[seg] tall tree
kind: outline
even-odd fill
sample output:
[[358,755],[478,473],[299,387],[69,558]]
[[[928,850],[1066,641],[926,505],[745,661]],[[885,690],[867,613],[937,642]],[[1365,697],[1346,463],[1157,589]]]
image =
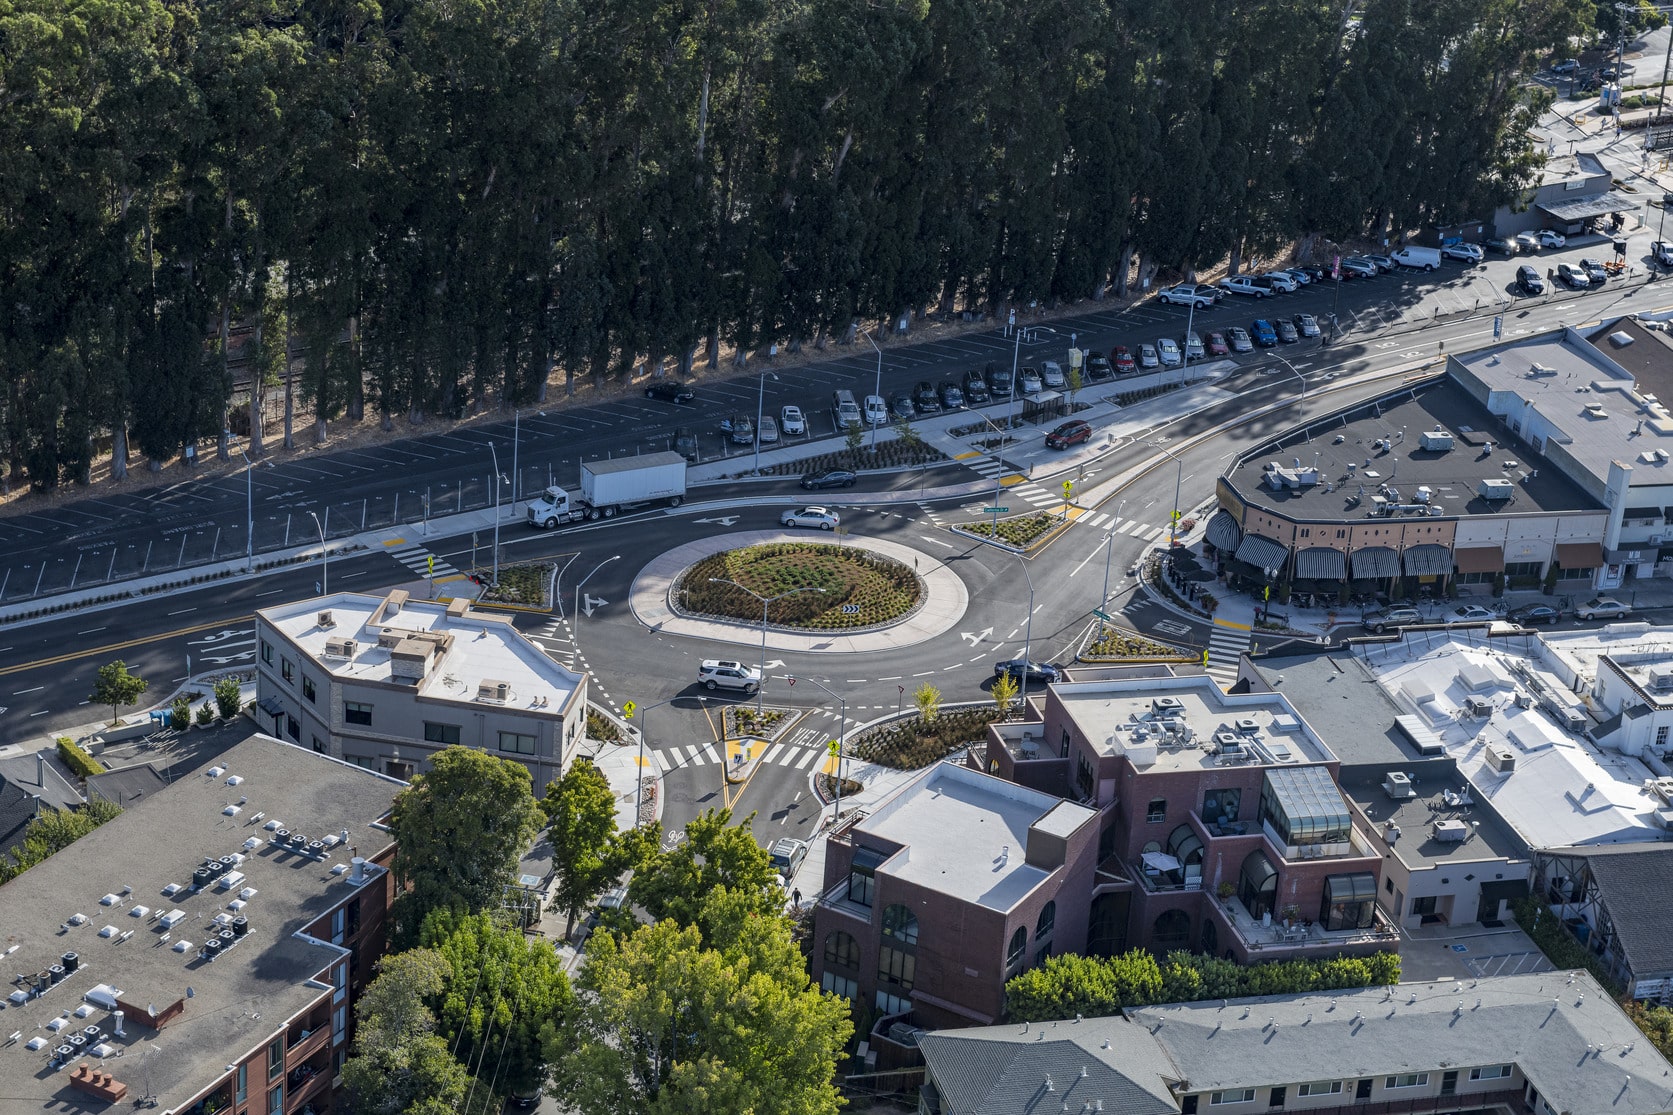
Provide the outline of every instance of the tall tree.
[[579,758],[562,778],[549,784],[541,806],[549,825],[547,834],[553,853],[555,875],[552,907],[567,914],[565,936],[572,934],[578,916],[620,873],[623,866],[614,852],[616,800],[607,780],[591,761]]
[[760,916],[774,915],[783,907],[783,897],[768,853],[759,845],[747,826],[748,818],[733,826],[729,810],[708,810],[687,825],[684,839],[671,849],[650,845],[656,849],[638,864],[628,889],[631,903],[645,911],[653,921],[668,919],[680,926],[697,926],[707,941],[721,928],[703,920],[712,909],[707,898],[720,888],[735,893],[748,909]]
[[525,765],[464,746],[451,746],[434,754],[430,768],[394,799],[390,828],[397,842],[395,875],[404,892],[396,904],[397,940],[415,941],[426,915],[441,908],[476,913],[495,907],[515,876],[517,863],[539,828],[539,806],[530,791],[530,773]]
[[148,682],[143,678],[129,672],[124,661],[119,659],[106,664],[97,671],[94,689],[88,700],[112,706],[112,723],[118,719],[119,706],[135,704],[148,688]]

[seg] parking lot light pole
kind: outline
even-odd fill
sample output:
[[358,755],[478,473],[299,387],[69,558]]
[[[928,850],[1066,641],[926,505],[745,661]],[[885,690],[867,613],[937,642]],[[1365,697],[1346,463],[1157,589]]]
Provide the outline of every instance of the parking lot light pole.
[[815,586],[806,586],[788,591],[772,597],[764,597],[745,586],[731,579],[710,577],[708,582],[728,584],[745,592],[762,603],[763,611],[761,634],[760,670],[761,674],[757,688],[757,715],[758,721],[763,713],[764,690],[766,678],[766,665],[768,610],[771,603],[804,592],[812,591],[826,594],[826,589]]
[[238,453],[244,460],[246,465],[247,487],[247,544],[246,548],[247,572],[253,572],[253,474],[254,464],[241,448]]
[[764,381],[768,374],[772,374],[772,378],[777,382],[779,378],[776,373],[768,373],[764,367],[760,372],[758,387],[758,408],[755,429],[754,475],[760,475],[760,454],[762,422],[764,415]]
[[[308,513],[315,523],[319,531],[322,547],[323,570],[322,575],[322,595],[329,595],[329,550],[326,544],[326,528],[316,513],[309,511]],[[326,511],[326,520],[328,523],[329,513],[329,507]]]
[[[845,747],[846,719],[846,699],[831,690],[827,685],[812,678],[805,677],[800,679],[816,686],[839,703],[839,731],[837,741],[837,764],[835,778],[835,801],[832,820],[834,826],[840,815],[840,801],[843,776],[842,772]],[[798,679],[792,678],[792,682]]]

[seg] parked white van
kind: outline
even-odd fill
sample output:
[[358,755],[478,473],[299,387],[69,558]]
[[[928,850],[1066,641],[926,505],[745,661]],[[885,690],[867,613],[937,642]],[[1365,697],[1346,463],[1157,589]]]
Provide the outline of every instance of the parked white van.
[[1443,258],[1440,249],[1409,246],[1398,249],[1391,254],[1391,258],[1400,266],[1427,271],[1434,271],[1440,266]]

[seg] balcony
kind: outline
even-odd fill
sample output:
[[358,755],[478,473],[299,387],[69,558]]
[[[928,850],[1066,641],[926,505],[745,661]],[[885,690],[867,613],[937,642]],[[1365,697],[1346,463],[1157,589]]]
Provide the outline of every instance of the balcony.
[[819,897],[818,905],[848,917],[860,924],[869,927],[873,917],[873,906],[853,901],[848,897],[850,885],[849,879],[842,879]]
[[300,1115],[304,1112],[317,1109],[319,1105],[317,1101],[329,1091],[333,1084],[329,1050],[322,1050],[319,1055],[291,1070],[286,1077],[285,1110],[292,1115]]
[[1261,953],[1270,958],[1273,953],[1318,950],[1336,950],[1351,947],[1362,949],[1397,946],[1400,939],[1398,931],[1386,918],[1380,906],[1373,908],[1373,925],[1367,928],[1326,931],[1320,924],[1304,919],[1287,927],[1277,920],[1264,920],[1251,916],[1241,899],[1234,897],[1214,903],[1218,915],[1240,939],[1250,954]]
[[1270,822],[1262,822],[1260,829],[1274,848],[1279,851],[1287,862],[1296,863],[1320,859],[1379,858],[1381,853],[1374,850],[1354,828],[1347,830],[1347,840],[1327,843],[1286,844]]

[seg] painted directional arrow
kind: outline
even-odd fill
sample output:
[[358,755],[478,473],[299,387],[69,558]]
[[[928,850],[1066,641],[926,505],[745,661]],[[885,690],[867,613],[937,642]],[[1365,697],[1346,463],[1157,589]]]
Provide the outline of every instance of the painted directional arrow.
[[736,524],[739,520],[740,516],[724,516],[726,517],[708,518],[701,518],[694,520],[695,523],[702,524],[717,524],[729,527]]
[[603,598],[596,598],[589,594],[584,594],[582,612],[589,618],[592,616],[595,609],[606,605],[609,602]]
[[764,670],[771,670],[784,667],[785,663],[783,660],[772,660],[764,663]]
[[973,647],[978,645],[992,634],[994,628],[990,627],[979,633],[965,632],[960,631],[960,637],[970,642]]

